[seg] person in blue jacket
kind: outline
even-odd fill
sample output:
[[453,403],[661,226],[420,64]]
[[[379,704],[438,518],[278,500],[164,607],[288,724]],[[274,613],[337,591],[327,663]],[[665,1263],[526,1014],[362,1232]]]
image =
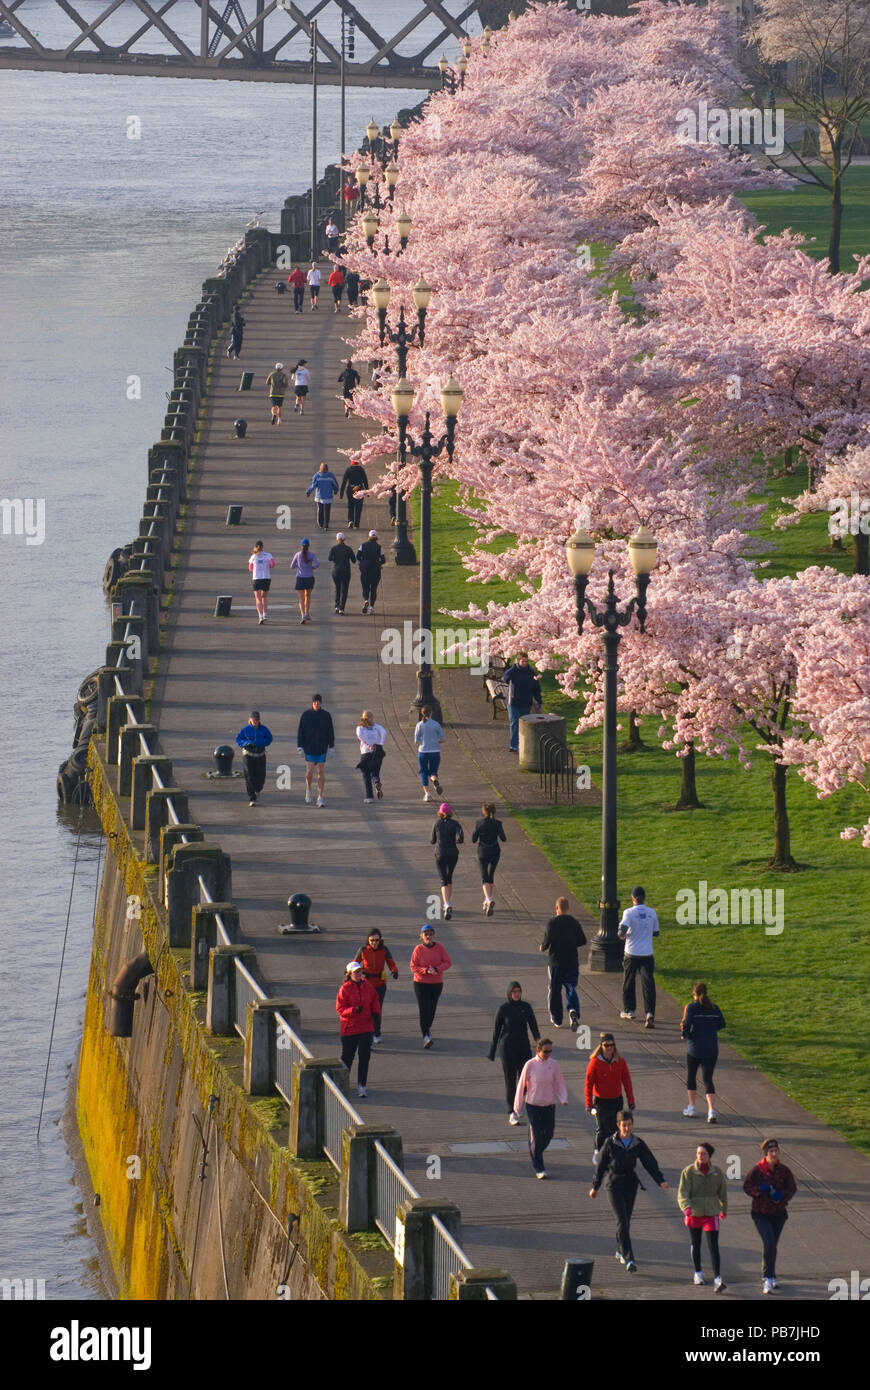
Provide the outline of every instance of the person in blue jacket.
[[337,479],[324,461],[313,477],[311,484],[306,491],[306,497],[314,492],[317,505],[317,517],[318,525],[321,530],[328,530],[329,524],[331,507],[334,496],[339,492],[340,486]]
[[521,717],[530,713],[534,704],[539,710],[541,705],[541,689],[539,680],[530,666],[527,652],[521,652],[514,663],[503,672],[501,679],[509,688],[507,704],[510,737],[509,744],[510,752],[518,752],[518,722]]
[[250,805],[254,806],[257,802],[265,782],[266,766],[266,749],[274,739],[269,729],[261,722],[259,710],[253,710],[248,722],[237,734],[235,742],[242,749],[244,777]]

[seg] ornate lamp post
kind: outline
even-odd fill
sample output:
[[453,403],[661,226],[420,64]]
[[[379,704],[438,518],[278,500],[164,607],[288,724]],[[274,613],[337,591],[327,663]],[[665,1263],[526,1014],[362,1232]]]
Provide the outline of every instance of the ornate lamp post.
[[367,164],[363,163],[358,166],[355,172],[355,176],[360,195],[360,210],[365,206],[366,198],[366,187],[369,181],[370,175],[370,170]]
[[399,234],[400,244],[400,250],[399,255],[406,248],[412,224],[412,220],[407,213],[402,212],[396,216],[396,228]]
[[361,219],[361,225],[369,250],[373,250],[375,238],[379,229],[379,222],[377,217],[373,211],[368,211]]
[[416,342],[423,347],[425,332],[425,317],[431,297],[432,290],[421,277],[412,291],[417,313],[417,323],[409,330],[404,319],[404,306],[400,307],[399,323],[396,331],[391,330],[387,324],[386,317],[391,295],[391,289],[387,281],[381,278],[372,286],[372,297],[378,314],[380,343],[383,348],[387,340],[397,348],[398,378],[405,378],[407,370],[407,349]]
[[[406,501],[399,489],[397,476],[396,491],[396,532],[393,543],[394,562],[398,565],[407,565],[416,564],[417,556],[408,534]],[[391,394],[391,400],[399,425],[399,448],[397,460],[397,469],[406,462],[405,431],[413,400],[413,388],[405,378],[400,377]]]
[[612,569],[604,609],[600,611],[586,595],[586,588],[595,553],[595,541],[582,527],[566,543],[567,558],[574,580],[578,632],[582,632],[586,611],[596,627],[601,628],[605,654],[605,694],[603,740],[602,863],[599,933],[592,941],[589,956],[589,970],[597,972],[612,972],[621,969],[623,945],[618,936],[620,905],[617,896],[617,763],[616,745],[618,647],[621,640],[619,628],[627,626],[636,609],[640,631],[644,632],[646,616],[646,596],[651,571],[656,561],[657,542],[644,525],[629,541],[629,557],[636,577],[637,597],[630,600],[623,611],[618,611]]
[[391,396],[399,427],[400,439],[400,456],[404,462],[408,447],[413,456],[419,460],[421,475],[420,541],[421,549],[419,613],[419,629],[424,643],[417,675],[417,692],[413,707],[418,716],[421,708],[428,705],[438,723],[442,722],[441,707],[433,692],[431,663],[428,658],[432,655],[431,608],[431,506],[433,462],[446,447],[448,458],[452,460],[455,446],[455,428],[463,392],[452,376],[442,386],[440,395],[447,431],[435,442],[430,426],[430,412],[426,412],[424,428],[419,443],[413,440],[408,431],[408,420],[413,402],[413,388],[403,377]]
[[388,191],[388,197],[390,205],[392,207],[393,198],[400,171],[398,166],[392,159],[386,166],[384,172],[384,176]]

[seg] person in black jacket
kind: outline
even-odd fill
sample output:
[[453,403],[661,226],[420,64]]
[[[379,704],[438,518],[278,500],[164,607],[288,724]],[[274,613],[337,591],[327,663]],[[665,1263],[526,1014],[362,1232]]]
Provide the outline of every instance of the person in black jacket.
[[452,916],[452,880],[459,854],[459,847],[464,841],[464,833],[460,823],[453,816],[452,809],[446,801],[439,807],[438,818],[432,830],[431,843],[436,846],[435,859],[441,878],[441,894],[443,902],[445,920],[450,920]]
[[501,1005],[496,1015],[491,1046],[488,1055],[489,1061],[495,1061],[496,1051],[500,1053],[505,1081],[506,1098],[509,1110],[508,1120],[511,1125],[519,1125],[519,1120],[513,1108],[515,1094],[520,1074],[525,1064],[532,1056],[528,1038],[530,1032],[534,1043],[539,1041],[540,1033],[532,1006],[522,999],[522,988],[518,981],[512,981],[508,989],[506,1002]]
[[664,1189],[668,1187],[654,1156],[644,1141],[633,1135],[633,1119],[630,1111],[623,1110],[617,1117],[617,1133],[606,1139],[600,1153],[589,1196],[594,1199],[606,1175],[610,1202],[617,1220],[617,1258],[631,1274],[637,1269],[630,1237],[630,1222],[638,1187],[642,1186],[635,1172],[638,1160],[658,1185]]
[[556,916],[548,921],[544,937],[539,949],[548,953],[549,973],[549,1006],[550,1020],[554,1027],[561,1027],[563,1018],[562,991],[564,987],[571,1029],[576,1032],[580,1017],[580,1003],[577,988],[579,977],[579,948],[587,943],[581,924],[568,912],[569,904],[568,898],[560,897],[555,904]]
[[349,529],[359,529],[364,499],[355,495],[356,491],[368,489],[369,485],[367,475],[359,460],[354,459],[345,471],[340,486],[339,497],[343,498],[346,492],[348,513],[347,517]]
[[360,381],[360,375],[353,366],[352,360],[348,359],[345,363],[343,370],[337,381],[342,385],[345,414],[345,418],[349,417],[354,391]]
[[325,767],[327,752],[334,747],[334,730],[331,715],[322,708],[322,695],[316,692],[312,698],[312,706],[302,714],[299,722],[297,738],[298,751],[303,754],[306,764],[306,782],[305,803],[312,804],[312,783],[315,766],[317,768],[318,784],[317,807],[324,806]]
[[236,360],[240,355],[243,339],[245,320],[236,305],[231,321],[231,336],[227,351],[227,357],[231,359],[235,356]]
[[725,1020],[720,1008],[709,999],[706,983],[700,980],[693,987],[693,999],[685,1008],[681,1023],[681,1035],[687,1044],[687,1085],[688,1103],[682,1113],[687,1117],[694,1117],[697,1113],[696,1107],[697,1091],[697,1071],[701,1069],[708,1111],[707,1122],[714,1125],[717,1121],[716,1100],[713,1074],[718,1055],[718,1031],[725,1027]]
[[326,559],[333,565],[332,574],[335,590],[335,614],[344,614],[350,581],[351,571],[351,565],[356,563],[356,557],[351,547],[346,546],[344,532],[338,532],[336,536],[336,543],[330,550]]
[[380,581],[382,567],[387,561],[378,542],[376,530],[370,530],[368,539],[358,548],[357,557],[364,600],[362,614],[373,614],[375,610],[374,606]]
[[481,871],[483,894],[483,910],[486,915],[492,915],[494,908],[494,873],[500,857],[500,842],[507,843],[502,823],[495,816],[496,806],[492,803],[485,803],[481,809],[484,816],[476,823],[472,837],[472,843],[478,844],[478,857]]
[[530,666],[527,652],[521,652],[513,665],[506,668],[501,677],[502,682],[509,686],[507,705],[509,720],[509,746],[511,752],[518,752],[518,719],[530,713],[534,704],[540,710],[541,702],[541,689],[539,680]]

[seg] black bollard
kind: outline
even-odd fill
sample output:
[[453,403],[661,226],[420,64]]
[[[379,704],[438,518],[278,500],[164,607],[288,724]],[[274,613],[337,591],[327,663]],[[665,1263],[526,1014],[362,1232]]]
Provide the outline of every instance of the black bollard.
[[213,756],[215,764],[217,777],[228,777],[232,775],[232,766],[235,750],[231,745],[219,745],[214,750]]

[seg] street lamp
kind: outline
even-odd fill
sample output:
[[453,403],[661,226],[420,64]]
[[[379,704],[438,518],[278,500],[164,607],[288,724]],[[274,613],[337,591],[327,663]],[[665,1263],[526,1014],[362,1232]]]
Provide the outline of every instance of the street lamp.
[[[396,490],[396,533],[393,544],[394,562],[398,565],[407,565],[416,564],[417,560],[416,553],[408,535],[406,501],[398,486],[397,477]],[[399,424],[399,448],[397,460],[397,469],[406,462],[405,443],[407,422],[413,402],[413,387],[404,377],[400,377],[391,393],[391,402]]]
[[386,317],[391,295],[391,289],[387,281],[381,278],[373,285],[371,293],[378,314],[380,346],[384,346],[387,340],[397,348],[398,378],[406,378],[408,348],[416,343],[424,346],[426,312],[431,299],[432,290],[421,277],[412,292],[417,313],[417,322],[409,331],[404,316],[404,304],[400,309],[398,328],[394,331],[387,326]]
[[403,212],[396,216],[396,227],[399,234],[401,250],[406,248],[412,224],[412,220],[408,214]]
[[440,705],[433,691],[433,673],[428,657],[432,655],[431,610],[431,504],[433,463],[445,448],[451,462],[454,454],[456,422],[462,399],[462,390],[452,376],[441,386],[440,398],[447,431],[435,442],[430,426],[430,412],[426,411],[424,428],[419,443],[414,442],[408,431],[408,420],[413,402],[413,389],[407,381],[401,380],[391,396],[400,431],[400,456],[404,462],[407,448],[419,462],[421,472],[420,525],[421,563],[420,567],[419,628],[423,643],[417,675],[417,693],[412,707],[417,714],[424,707],[429,707],[438,723],[443,723]]
[[384,177],[388,190],[388,195],[391,206],[392,204],[395,188],[398,180],[400,171],[396,163],[392,161],[386,165],[384,172]]
[[379,222],[377,217],[373,211],[368,211],[361,219],[361,225],[369,250],[373,249],[374,241],[379,228]]
[[586,595],[588,578],[595,555],[595,541],[581,526],[566,543],[567,560],[575,583],[577,631],[582,633],[586,611],[595,626],[601,628],[605,654],[605,689],[603,737],[602,864],[599,931],[590,946],[589,969],[595,972],[617,972],[622,966],[623,945],[618,936],[620,905],[617,895],[617,780],[616,740],[618,647],[621,640],[619,628],[628,625],[636,609],[640,631],[645,631],[647,589],[651,571],[656,561],[657,541],[643,524],[628,543],[630,562],[636,577],[637,597],[630,600],[623,611],[618,610],[612,569],[604,609],[600,611]]
[[369,181],[370,175],[370,170],[367,164],[363,163],[356,168],[355,177],[360,193],[360,210],[365,206],[366,196],[366,187]]

